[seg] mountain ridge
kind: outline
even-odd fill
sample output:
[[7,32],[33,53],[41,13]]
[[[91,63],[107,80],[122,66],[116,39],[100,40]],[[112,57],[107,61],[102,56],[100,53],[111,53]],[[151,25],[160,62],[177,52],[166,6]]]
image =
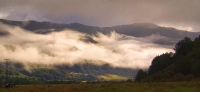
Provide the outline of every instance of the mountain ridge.
[[[108,27],[105,27],[91,26],[78,23],[72,23],[68,24],[60,23],[62,24],[49,22],[46,21],[42,22],[38,22],[33,20],[27,21],[14,21],[2,19],[0,19],[0,23],[1,22],[8,25],[14,26],[18,26],[24,29],[32,31],[36,33],[41,33],[45,34],[51,32],[46,30],[51,29],[57,29],[54,31],[60,31],[66,29],[70,29],[85,33],[90,34],[95,34],[98,32],[100,32],[106,34],[110,32],[111,31],[115,31],[118,33],[130,36],[141,37],[149,36],[153,34],[159,34],[162,36],[168,37],[176,39],[180,39],[179,40],[185,37],[186,36],[192,38],[193,40],[195,36],[196,38],[200,32],[191,32],[183,30],[179,30],[171,27],[162,27],[152,23],[136,23],[125,25],[120,25]],[[44,30],[42,31],[36,31],[38,30]]]

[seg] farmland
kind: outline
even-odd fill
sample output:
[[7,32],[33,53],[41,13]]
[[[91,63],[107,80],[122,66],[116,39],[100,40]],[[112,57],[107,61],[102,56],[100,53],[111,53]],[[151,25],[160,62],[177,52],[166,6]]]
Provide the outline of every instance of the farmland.
[[97,77],[100,79],[102,79],[107,81],[116,80],[123,80],[124,81],[128,79],[128,78],[121,76],[112,74],[108,74],[106,75],[101,75]]

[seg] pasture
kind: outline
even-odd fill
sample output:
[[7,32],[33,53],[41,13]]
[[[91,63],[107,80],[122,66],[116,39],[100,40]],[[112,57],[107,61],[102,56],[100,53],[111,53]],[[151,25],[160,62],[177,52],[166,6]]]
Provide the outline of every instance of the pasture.
[[0,92],[199,92],[200,88],[200,82],[152,82],[139,83],[131,82],[127,82],[125,83],[104,83],[94,84],[90,83],[72,84],[40,84],[22,85],[16,85],[16,87],[14,88],[8,88],[8,89],[0,87]]

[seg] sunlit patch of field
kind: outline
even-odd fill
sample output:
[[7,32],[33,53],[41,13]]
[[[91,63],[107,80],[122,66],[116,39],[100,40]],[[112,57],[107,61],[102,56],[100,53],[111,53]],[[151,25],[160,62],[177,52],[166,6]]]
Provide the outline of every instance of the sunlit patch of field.
[[200,82],[163,82],[145,83],[137,83],[131,82],[133,83],[119,83],[95,84],[89,84],[85,83],[79,84],[46,84],[28,85],[18,85],[14,88],[4,89],[6,88],[0,88],[0,92],[114,92],[112,91],[119,92],[199,92],[200,88]]
[[112,74],[108,74],[106,75],[101,75],[97,77],[100,79],[102,79],[107,81],[116,80],[127,80],[129,78],[121,76]]

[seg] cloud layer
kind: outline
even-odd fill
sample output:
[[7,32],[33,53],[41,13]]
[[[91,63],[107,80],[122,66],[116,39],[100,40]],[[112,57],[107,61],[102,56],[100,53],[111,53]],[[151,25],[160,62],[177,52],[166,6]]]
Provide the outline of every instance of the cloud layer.
[[186,30],[199,31],[200,17],[199,18],[200,12],[200,0],[166,0],[168,1],[160,0],[121,0],[27,0],[0,0],[0,18],[10,19],[17,20],[31,20],[46,21],[50,21],[62,23],[66,23],[77,22],[89,25],[106,26],[110,26],[117,25],[134,23],[141,22],[150,22],[166,26],[170,26],[178,28],[182,28]]
[[[115,67],[119,67],[138,68],[147,68],[151,63],[152,59],[156,56],[166,52],[170,52],[173,51],[171,48],[164,46],[153,44],[152,41],[161,37],[156,35],[144,38],[140,38],[130,37],[125,35],[121,35],[113,32],[108,35],[106,35],[99,33],[95,35],[88,35],[84,34],[71,30],[64,30],[60,32],[53,32],[49,34],[44,35],[32,33],[28,31],[22,29],[18,27],[13,27],[1,24],[0,23],[0,28],[1,28],[10,33],[10,35],[0,37],[0,49],[1,53],[0,58],[2,62],[5,58],[9,58],[15,62],[21,62],[28,65],[28,64],[55,65],[64,64],[73,65],[79,63],[83,63],[87,62],[97,64],[103,64],[108,63]],[[93,43],[82,41],[87,35],[99,43]]]

